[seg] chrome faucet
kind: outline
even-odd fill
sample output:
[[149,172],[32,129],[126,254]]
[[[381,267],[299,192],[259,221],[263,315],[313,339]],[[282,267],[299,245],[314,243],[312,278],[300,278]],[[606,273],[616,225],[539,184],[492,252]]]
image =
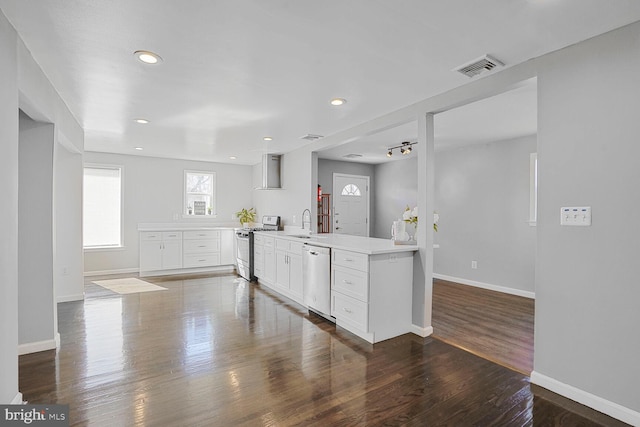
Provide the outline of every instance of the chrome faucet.
[[308,214],[309,230],[311,231],[312,224],[311,221],[311,213],[309,209],[305,209],[302,214],[302,229],[304,229],[305,221],[305,212],[309,213]]

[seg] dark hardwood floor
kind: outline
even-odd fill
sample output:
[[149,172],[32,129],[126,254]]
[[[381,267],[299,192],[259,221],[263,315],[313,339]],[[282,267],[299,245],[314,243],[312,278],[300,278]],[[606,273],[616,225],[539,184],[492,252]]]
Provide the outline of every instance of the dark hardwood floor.
[[533,370],[534,321],[534,300],[526,298],[459,284],[437,279],[433,280],[433,302],[432,325],[434,329],[434,337],[527,375]]
[[126,295],[120,295],[88,283],[85,302],[59,303],[59,329],[62,338],[61,349],[20,356],[20,390],[30,403],[69,403],[71,425],[88,426],[312,426],[375,426],[379,425],[436,426],[513,426],[548,425],[579,426],[622,425],[583,407],[577,409],[551,394],[543,395],[532,392],[528,377],[439,340],[409,334],[372,346],[298,306],[264,289],[231,276],[152,280],[169,290]]

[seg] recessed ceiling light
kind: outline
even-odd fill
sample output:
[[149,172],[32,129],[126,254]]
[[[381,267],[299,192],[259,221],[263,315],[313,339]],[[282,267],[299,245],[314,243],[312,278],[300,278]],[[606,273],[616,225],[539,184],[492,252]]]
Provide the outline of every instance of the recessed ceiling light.
[[230,156],[229,159],[234,160],[238,159],[237,158],[236,156]]
[[138,119],[133,120],[137,123],[142,124],[148,124],[149,122],[149,120],[140,118]]
[[341,98],[335,98],[330,101],[331,106],[332,105],[335,106],[339,106],[345,104],[347,101],[345,99]]
[[269,136],[267,136],[263,137],[263,140],[266,141],[272,141],[273,139],[273,138]]
[[135,150],[141,151],[144,149],[141,147],[135,147]]
[[156,64],[162,61],[162,58],[158,55],[152,52],[148,51],[139,50],[134,52],[134,55],[142,62],[148,64]]

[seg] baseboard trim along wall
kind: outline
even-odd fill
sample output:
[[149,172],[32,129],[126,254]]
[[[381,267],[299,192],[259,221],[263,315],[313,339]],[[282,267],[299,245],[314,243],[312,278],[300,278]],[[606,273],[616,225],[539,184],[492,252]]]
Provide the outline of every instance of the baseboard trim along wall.
[[532,383],[568,398],[612,417],[634,426],[640,426],[640,413],[582,390],[567,384],[561,382],[533,370],[530,377],[531,384]]
[[59,348],[60,342],[60,335],[56,333],[56,337],[53,339],[29,343],[21,344],[18,347],[18,355],[23,355],[42,351],[55,349]]
[[111,270],[91,271],[85,271],[84,274],[85,277],[98,276],[106,275],[121,274],[125,274],[138,273],[139,269],[137,268],[128,268],[126,269]]
[[17,394],[11,402],[10,404],[15,405],[19,404],[23,404],[23,397],[22,393],[18,392]]
[[455,277],[434,273],[433,276],[434,278],[458,283],[485,289],[509,294],[528,298],[535,299],[535,293],[533,292],[527,291],[495,285],[490,284],[471,280],[462,278]]
[[414,324],[412,324],[411,327],[411,332],[417,335],[422,337],[426,337],[432,335],[433,333],[433,327],[431,326],[424,328],[426,327],[421,327]]
[[76,301],[84,300],[84,293],[80,294],[77,294],[57,297],[57,303]]

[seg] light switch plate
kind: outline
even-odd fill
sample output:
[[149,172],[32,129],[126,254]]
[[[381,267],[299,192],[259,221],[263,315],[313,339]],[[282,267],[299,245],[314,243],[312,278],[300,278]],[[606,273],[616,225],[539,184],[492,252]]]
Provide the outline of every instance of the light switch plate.
[[561,213],[560,224],[563,226],[591,226],[591,207],[561,207]]

